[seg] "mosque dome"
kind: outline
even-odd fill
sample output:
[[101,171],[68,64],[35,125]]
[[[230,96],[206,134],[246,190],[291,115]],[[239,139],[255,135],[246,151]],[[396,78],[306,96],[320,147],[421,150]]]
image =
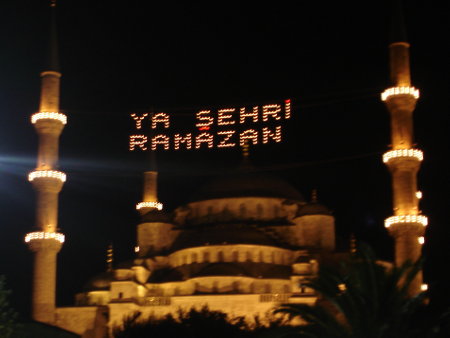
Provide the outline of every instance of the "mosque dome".
[[300,208],[297,213],[297,217],[299,217],[309,215],[332,215],[332,213],[330,209],[329,209],[325,206],[319,203],[315,202],[311,202],[300,207]]
[[282,179],[269,174],[256,172],[242,169],[237,172],[232,174],[222,176],[206,184],[197,191],[191,198],[191,202],[213,199],[244,197],[267,197],[288,199],[303,202],[304,198],[297,190],[288,183]]

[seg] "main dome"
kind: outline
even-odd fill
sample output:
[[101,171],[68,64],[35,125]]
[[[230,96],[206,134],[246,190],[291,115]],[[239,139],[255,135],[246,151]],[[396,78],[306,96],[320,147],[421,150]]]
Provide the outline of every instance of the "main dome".
[[256,172],[249,170],[241,170],[231,174],[221,176],[209,182],[202,187],[191,197],[190,201],[192,202],[213,199],[227,198],[244,197],[266,197],[281,198],[304,202],[303,196],[292,186],[282,179],[269,174]]

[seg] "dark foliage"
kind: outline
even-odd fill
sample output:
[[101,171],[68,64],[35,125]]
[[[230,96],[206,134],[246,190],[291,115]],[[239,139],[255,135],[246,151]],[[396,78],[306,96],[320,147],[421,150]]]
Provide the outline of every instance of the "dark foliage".
[[0,276],[0,338],[6,338],[15,337],[15,333],[17,328],[16,318],[17,320],[17,314],[11,307],[9,303],[9,299],[10,291],[5,289],[5,280],[4,276]]
[[115,338],[140,338],[147,337],[158,338],[162,337],[207,338],[214,336],[216,338],[234,337],[238,338],[243,337],[248,337],[248,327],[242,317],[230,318],[225,313],[218,311],[211,311],[206,306],[199,310],[193,309],[186,311],[179,310],[176,316],[169,314],[162,317],[151,316],[145,319],[141,318],[141,313],[137,312],[133,315],[128,317],[124,320],[123,327],[116,327],[113,331]]
[[303,304],[284,304],[277,312],[287,314],[291,317],[298,317],[307,323],[298,330],[299,337],[338,337],[385,338],[446,337],[443,329],[449,317],[445,314],[437,317],[433,320],[429,308],[426,304],[426,293],[423,292],[412,298],[408,295],[408,289],[412,281],[420,269],[422,264],[421,260],[413,264],[408,262],[399,267],[390,267],[377,261],[373,251],[367,245],[361,245],[357,253],[348,262],[342,262],[339,267],[322,267],[317,279],[311,281],[308,286],[317,291],[320,296],[319,300],[315,306],[310,306]]
[[113,334],[115,338],[143,338],[148,337],[155,338],[166,337],[201,338],[249,338],[253,337],[258,338],[263,338],[280,337],[286,338],[295,337],[288,334],[295,334],[292,327],[287,325],[286,317],[278,317],[268,314],[265,318],[255,317],[252,324],[247,323],[243,317],[231,317],[220,311],[212,311],[206,306],[199,309],[192,308],[188,311],[179,310],[176,315],[169,314],[162,317],[150,316],[147,318],[142,318],[142,314],[138,312],[124,319],[123,326],[113,328]]

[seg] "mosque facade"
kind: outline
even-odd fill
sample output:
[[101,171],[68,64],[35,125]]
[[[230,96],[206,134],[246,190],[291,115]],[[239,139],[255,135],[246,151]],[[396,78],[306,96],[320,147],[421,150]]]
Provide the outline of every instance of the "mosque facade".
[[[56,282],[56,257],[64,241],[64,234],[58,232],[58,198],[66,177],[64,172],[58,170],[58,142],[68,118],[59,110],[59,82],[61,75],[57,62],[56,36],[52,35],[50,63],[42,74],[40,111],[32,115],[32,120],[39,137],[37,168],[28,175],[36,191],[36,231],[27,234],[25,240],[34,254],[32,313],[35,320],[57,326],[85,337],[103,337],[115,325],[120,325],[124,317],[138,311],[146,315],[163,315],[185,309],[207,305],[210,309],[223,311],[234,316],[244,316],[250,320],[256,315],[264,318],[273,308],[282,303],[295,303],[314,304],[318,296],[303,283],[316,275],[320,265],[336,262],[349,254],[335,251],[335,220],[330,210],[318,202],[316,193],[307,201],[297,190],[279,178],[255,172],[248,160],[247,151],[239,168],[205,185],[186,203],[168,214],[158,199],[157,189],[158,173],[155,167],[144,173],[142,201],[136,206],[142,218],[137,227],[136,257],[131,261],[117,264],[113,267],[111,258],[108,269],[88,281],[84,290],[75,296],[75,305],[71,307],[57,307],[55,298]],[[411,85],[409,70],[409,43],[401,36],[390,44],[390,54],[392,86],[381,95],[391,115],[392,148],[382,157],[392,174],[394,216],[387,218],[385,225],[395,240],[396,264],[419,257],[426,218],[420,214],[416,177],[423,155],[421,151],[413,148],[412,115],[419,92]],[[420,275],[411,293],[416,293],[420,289],[421,279]],[[55,11],[55,2],[50,10]]]

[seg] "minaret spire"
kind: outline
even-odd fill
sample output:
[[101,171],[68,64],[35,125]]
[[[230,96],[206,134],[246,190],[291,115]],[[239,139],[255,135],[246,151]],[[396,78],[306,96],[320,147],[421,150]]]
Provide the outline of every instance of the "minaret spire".
[[311,203],[317,203],[318,201],[317,193],[317,189],[315,188],[314,188],[311,193]]
[[390,43],[401,42],[408,42],[407,38],[406,27],[403,13],[401,0],[393,0],[393,12],[391,16],[390,39]]
[[162,210],[163,205],[158,201],[157,192],[157,182],[158,174],[156,160],[156,155],[154,150],[150,150],[150,155],[149,170],[144,172],[143,195],[143,201],[137,204],[136,209],[143,215],[150,211],[154,209]]
[[109,272],[113,271],[113,261],[114,257],[113,250],[113,245],[111,242],[108,246],[107,251],[107,257],[106,261],[107,265],[107,271]]
[[58,46],[57,35],[56,11],[56,0],[51,0],[50,3],[51,10],[50,37],[48,46],[48,50],[46,70],[58,72],[60,71],[59,64]]
[[242,161],[240,167],[240,168],[244,170],[248,170],[251,166],[250,161],[250,143],[248,139],[245,139],[243,142],[242,146],[241,144],[242,157]]
[[[392,149],[383,155],[383,161],[388,167],[391,173],[392,181],[394,215],[385,220],[385,225],[388,229],[395,242],[395,261],[398,266],[407,261],[417,261],[421,255],[421,245],[423,241],[424,228],[427,224],[427,218],[420,213],[417,185],[417,175],[424,153],[418,149],[414,149],[413,130],[413,114],[419,94],[418,90],[411,86],[411,82],[409,58],[409,44],[406,40],[403,18],[399,1],[395,1],[393,29],[392,40],[389,46],[390,71],[392,87],[385,90],[382,94],[382,99],[386,104],[391,120],[391,141]],[[420,290],[423,277],[419,273],[410,290],[411,295],[417,294]]]
[[59,137],[67,121],[67,117],[59,111],[60,81],[61,74],[57,66],[58,62],[56,47],[56,20],[55,16],[56,4],[54,0],[50,4],[51,17],[50,51],[45,70],[41,74],[41,95],[39,112],[32,115],[31,120],[39,137],[38,156],[35,170],[30,173],[28,178],[31,182],[36,192],[36,225],[37,231],[26,235],[25,240],[34,254],[34,265],[32,307],[32,316],[34,320],[51,324],[55,321],[56,268],[56,256],[64,241],[64,235],[58,232],[57,216],[58,210],[58,195],[66,179],[66,174],[58,170],[58,155]]
[[[157,181],[158,175],[156,157],[156,150],[149,149],[149,161],[146,166],[148,169],[144,172],[143,193],[143,201],[137,204],[136,209],[143,215],[154,209],[162,210],[162,203],[158,202],[157,191]],[[153,112],[150,117],[152,119]]]

